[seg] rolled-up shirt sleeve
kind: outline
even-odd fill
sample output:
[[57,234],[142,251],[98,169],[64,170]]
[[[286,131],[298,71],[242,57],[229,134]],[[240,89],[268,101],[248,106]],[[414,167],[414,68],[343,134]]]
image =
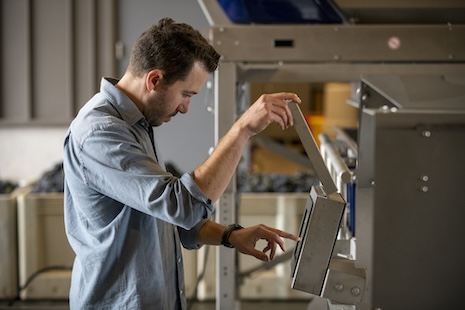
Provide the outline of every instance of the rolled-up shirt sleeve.
[[178,226],[178,233],[182,244],[184,248],[192,250],[198,249],[202,246],[197,243],[197,239],[199,232],[202,227],[208,220],[209,219],[204,219],[196,225],[190,230],[186,230]]

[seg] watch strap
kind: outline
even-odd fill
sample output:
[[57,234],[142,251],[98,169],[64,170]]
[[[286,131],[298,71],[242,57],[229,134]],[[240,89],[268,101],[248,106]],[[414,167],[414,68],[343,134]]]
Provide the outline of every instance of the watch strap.
[[221,243],[223,245],[229,248],[234,248],[234,246],[229,242],[229,238],[232,232],[239,229],[242,229],[243,227],[237,224],[230,224],[232,225],[228,225],[227,229],[223,232]]

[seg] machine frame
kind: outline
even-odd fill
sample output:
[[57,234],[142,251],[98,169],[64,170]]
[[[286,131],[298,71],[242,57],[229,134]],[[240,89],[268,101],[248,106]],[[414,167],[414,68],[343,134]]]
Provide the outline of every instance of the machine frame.
[[[209,40],[222,56],[219,68],[214,74],[215,143],[226,133],[238,117],[238,104],[244,85],[254,82],[284,82],[288,83],[311,82],[351,82],[358,81],[366,75],[465,75],[465,25],[448,24],[428,25],[299,25],[278,26],[270,25],[233,25],[215,0],[198,0],[210,24]],[[217,273],[217,288],[216,309],[229,310],[241,308],[237,297],[236,268],[236,258],[229,249],[221,247],[217,249],[216,269]],[[217,204],[216,221],[228,225],[236,220],[236,178],[234,177]],[[285,40],[287,44],[279,44]]]

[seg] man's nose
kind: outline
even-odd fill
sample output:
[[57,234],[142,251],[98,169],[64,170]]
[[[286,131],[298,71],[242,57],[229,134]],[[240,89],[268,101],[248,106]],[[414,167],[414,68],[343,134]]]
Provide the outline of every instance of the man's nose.
[[190,99],[189,98],[186,102],[179,105],[178,110],[180,113],[184,114],[188,112],[188,107],[190,103]]

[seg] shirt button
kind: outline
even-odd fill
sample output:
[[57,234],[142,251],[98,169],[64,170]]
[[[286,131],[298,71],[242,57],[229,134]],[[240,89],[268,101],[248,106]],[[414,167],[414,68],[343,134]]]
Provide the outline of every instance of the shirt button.
[[178,258],[178,263],[181,263],[181,258]]
[[183,290],[181,288],[180,292],[181,296],[183,294]]

